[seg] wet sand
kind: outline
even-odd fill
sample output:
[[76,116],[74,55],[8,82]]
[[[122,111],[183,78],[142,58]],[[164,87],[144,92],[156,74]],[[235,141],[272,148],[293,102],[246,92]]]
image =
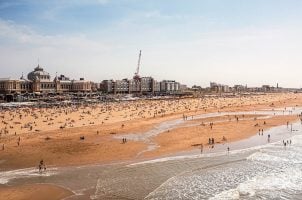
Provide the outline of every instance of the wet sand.
[[[176,152],[183,151],[191,149],[200,149],[201,144],[203,144],[203,150],[211,148],[215,148],[215,145],[220,144],[226,144],[237,141],[245,139],[255,135],[261,134],[265,136],[264,139],[265,141],[267,137],[266,131],[270,128],[286,124],[286,122],[292,123],[298,120],[297,116],[270,116],[270,118],[264,119],[254,119],[254,117],[247,119],[240,118],[240,121],[237,122],[236,120],[230,121],[229,120],[216,122],[215,117],[210,120],[214,122],[212,129],[209,124],[177,128],[168,132],[167,131],[159,135],[155,139],[157,144],[161,147],[151,152],[146,153],[145,156],[153,156],[157,155],[170,154]],[[209,144],[209,138],[215,138],[214,144]],[[199,122],[204,120],[195,120]],[[263,128],[263,134],[261,133]]]
[[71,191],[64,189],[58,186],[47,184],[30,184],[32,185],[13,186],[7,187],[9,186],[0,186],[0,189],[1,199],[10,200],[43,200],[60,200],[70,196],[74,194]]

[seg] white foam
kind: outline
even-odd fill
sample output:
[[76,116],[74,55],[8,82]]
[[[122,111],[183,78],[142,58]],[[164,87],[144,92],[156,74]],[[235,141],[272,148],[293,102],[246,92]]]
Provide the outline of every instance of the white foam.
[[294,142],[287,150],[279,146],[275,145],[275,148],[264,149],[249,156],[246,160],[255,161],[259,163],[259,165],[264,165],[268,166],[270,170],[260,173],[259,175],[239,184],[237,188],[234,188],[229,190],[223,191],[210,199],[225,199],[223,200],[232,199],[239,199],[243,196],[247,196],[252,197],[259,191],[270,192],[268,196],[273,197],[278,194],[272,193],[275,191],[281,191],[283,190],[288,192],[295,191],[301,191],[302,185],[302,170],[301,165],[302,161],[301,154],[301,150],[300,146],[302,141],[302,135],[297,135],[292,138]]
[[57,168],[49,168],[45,171],[41,173],[35,168],[24,168],[26,169],[21,169],[9,171],[4,171],[0,172],[0,184],[5,184],[9,182],[10,180],[20,178],[25,178],[43,176],[51,176],[57,173]]
[[[277,199],[282,195],[287,195],[289,198],[296,194],[302,193],[302,159],[301,155],[302,149],[302,135],[296,135],[291,138],[292,144],[288,147],[284,149],[282,142],[271,143],[260,147],[256,147],[243,150],[233,151],[234,154],[254,149],[258,149],[258,151],[248,156],[246,160],[233,163],[228,163],[224,166],[220,165],[212,168],[197,170],[191,172],[180,174],[168,180],[149,194],[145,199],[156,199],[163,196],[167,199],[198,199],[198,197],[223,200],[236,199],[256,199],[260,198],[269,199]],[[164,158],[159,161],[164,161]]]
[[[282,172],[267,174],[255,177],[245,182],[239,184],[239,186],[235,189],[231,189],[220,193],[209,199],[212,200],[221,199],[225,200],[232,199],[239,199],[244,196],[254,197],[257,191],[268,191],[268,192],[285,190],[289,192],[290,191],[300,191],[302,187],[302,170],[297,168],[290,168]],[[272,196],[275,194],[269,194]]]
[[256,161],[262,161],[279,162],[285,162],[289,161],[289,159],[278,156],[270,155],[266,153],[260,151],[258,152],[257,152],[247,157],[247,160]]
[[[227,154],[227,152],[225,151],[219,151],[221,152],[209,153],[200,154],[177,156],[173,156],[161,158],[150,160],[134,163],[127,165],[127,167],[129,167],[139,165],[156,163],[170,161],[177,160],[192,159],[196,158],[209,157],[222,156]],[[273,145],[275,143],[269,143],[271,144],[267,144],[253,147],[243,149],[233,150],[228,153],[230,154],[234,154],[243,153],[254,150],[261,149],[261,148]]]

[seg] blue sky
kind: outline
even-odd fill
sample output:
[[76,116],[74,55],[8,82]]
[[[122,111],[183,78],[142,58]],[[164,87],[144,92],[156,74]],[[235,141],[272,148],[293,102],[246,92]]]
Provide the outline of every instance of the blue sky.
[[75,78],[84,77],[91,80],[98,81],[111,78],[118,79],[134,76],[139,49],[143,50],[141,75],[146,77],[150,75],[159,80],[166,79],[175,79],[190,86],[194,84],[208,86],[210,81],[215,81],[225,84],[247,84],[251,86],[258,86],[262,84],[280,85],[286,87],[301,87],[302,61],[300,54],[302,50],[302,22],[301,17],[302,1],[296,0],[145,0],[56,0],[50,1],[28,0],[0,0],[0,77],[19,77],[22,72],[27,73],[35,67],[39,59],[42,66],[54,76],[55,72]]

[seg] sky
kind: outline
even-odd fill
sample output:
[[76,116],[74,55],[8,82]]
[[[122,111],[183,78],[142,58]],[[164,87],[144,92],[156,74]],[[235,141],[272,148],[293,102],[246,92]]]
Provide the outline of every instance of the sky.
[[207,87],[211,81],[230,85],[239,84],[251,86],[259,86],[266,84],[275,86],[278,82],[280,87],[302,87],[302,1],[296,0],[120,0],[0,0],[0,77],[6,77],[19,78],[22,73],[26,74],[39,64],[54,77],[56,73],[65,75],[73,79],[82,78],[98,82],[105,79],[114,79],[131,78],[136,70],[139,50],[142,50],[140,76],[151,76],[158,80],[168,79],[178,81],[189,86],[196,85]]

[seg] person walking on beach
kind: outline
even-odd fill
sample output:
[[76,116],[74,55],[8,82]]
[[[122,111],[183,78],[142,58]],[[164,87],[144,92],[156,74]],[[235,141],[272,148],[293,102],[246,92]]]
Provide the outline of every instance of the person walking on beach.
[[230,149],[231,148],[227,147],[227,151],[229,154]]
[[20,135],[17,142],[18,147],[19,145],[20,147],[20,139],[21,141],[20,137]]
[[201,142],[201,150],[200,148],[201,151],[201,155],[203,152],[203,144]]
[[267,139],[269,143],[270,141],[270,134],[268,134],[268,139]]
[[46,171],[46,167],[44,162],[43,159],[40,161],[38,168],[39,166],[39,173],[42,173],[42,170]]

